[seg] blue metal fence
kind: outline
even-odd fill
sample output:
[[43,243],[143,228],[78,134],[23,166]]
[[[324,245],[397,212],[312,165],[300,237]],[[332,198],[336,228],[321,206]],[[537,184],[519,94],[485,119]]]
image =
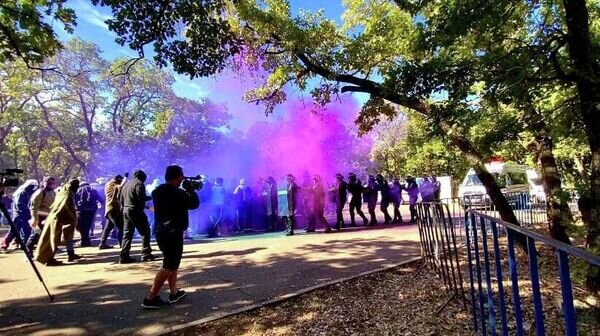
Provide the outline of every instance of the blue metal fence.
[[[556,252],[556,265],[558,270],[562,300],[561,308],[564,321],[564,333],[569,336],[577,334],[577,329],[569,257],[582,261],[590,265],[600,267],[600,257],[578,248],[563,243],[525,228],[501,220],[474,210],[467,210],[465,214],[468,268],[470,288],[470,301],[474,330],[481,335],[495,335],[499,332],[503,335],[525,335],[524,322],[534,322],[536,335],[545,335],[544,313],[542,299],[542,291],[539,274],[538,253],[536,243],[548,246]],[[522,304],[520,289],[523,285],[524,275],[519,275],[515,246],[515,239],[517,235],[525,236],[527,244],[528,268],[534,315],[534,321],[525,321]],[[505,281],[511,289],[509,294],[505,292]],[[506,250],[499,239],[507,239]],[[506,275],[502,266],[508,266]],[[509,329],[509,320],[513,326]]]

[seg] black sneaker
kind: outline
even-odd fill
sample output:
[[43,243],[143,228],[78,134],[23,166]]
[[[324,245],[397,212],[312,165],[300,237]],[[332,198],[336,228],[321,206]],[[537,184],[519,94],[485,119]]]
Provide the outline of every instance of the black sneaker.
[[45,265],[48,266],[59,266],[64,264],[62,262],[57,260],[53,258],[51,259],[47,262],[46,263]]
[[161,308],[169,305],[169,302],[166,301],[160,298],[160,296],[156,296],[154,299],[150,300],[146,298],[144,299],[142,304],[141,306],[145,309],[159,309]]
[[128,264],[137,262],[137,260],[133,258],[129,257],[127,258],[123,258],[119,260],[119,263],[122,264]]
[[186,292],[182,290],[178,289],[178,291],[174,294],[169,295],[169,303],[171,303],[171,304],[179,302],[180,300],[186,296]]
[[109,245],[105,243],[104,244],[100,244],[99,246],[99,250],[111,249],[114,247],[110,245]]
[[77,260],[82,259],[82,256],[80,255],[74,254],[70,254],[68,257],[68,261],[71,262]]
[[142,261],[152,261],[156,259],[156,256],[152,254],[147,254],[142,257]]

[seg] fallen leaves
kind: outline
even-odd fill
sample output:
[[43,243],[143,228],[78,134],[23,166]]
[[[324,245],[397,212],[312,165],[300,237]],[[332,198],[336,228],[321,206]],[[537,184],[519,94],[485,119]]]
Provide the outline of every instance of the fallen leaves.
[[437,315],[433,312],[451,296],[443,290],[443,285],[427,267],[415,276],[415,270],[419,269],[420,261],[388,271],[373,274],[320,289],[289,300],[241,314],[214,321],[206,324],[174,333],[172,336],[189,335],[314,335],[471,335],[471,317],[469,313],[462,310],[462,304],[455,299]]

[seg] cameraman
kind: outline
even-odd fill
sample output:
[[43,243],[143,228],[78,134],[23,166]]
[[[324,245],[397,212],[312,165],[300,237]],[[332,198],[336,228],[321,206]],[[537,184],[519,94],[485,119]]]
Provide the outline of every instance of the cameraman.
[[[183,236],[188,227],[189,221],[188,211],[199,207],[199,199],[194,189],[200,189],[202,184],[194,186],[191,181],[185,179],[182,168],[178,166],[168,166],[165,173],[165,179],[166,183],[159,186],[152,192],[154,207],[155,224],[154,231],[157,243],[163,254],[163,263],[162,267],[155,277],[154,282],[147,296],[143,301],[142,307],[148,309],[155,309],[160,308],[170,303],[176,303],[185,296],[185,291],[177,289],[177,271],[179,267],[183,250]],[[159,293],[165,281],[169,282],[170,293],[168,302],[161,299]],[[184,190],[180,189],[180,184]]]

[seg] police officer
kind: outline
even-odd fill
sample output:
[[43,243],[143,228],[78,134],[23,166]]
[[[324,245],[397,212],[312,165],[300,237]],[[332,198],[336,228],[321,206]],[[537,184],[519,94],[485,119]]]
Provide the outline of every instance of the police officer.
[[336,182],[334,186],[330,190],[334,192],[335,201],[336,205],[336,227],[335,225],[336,230],[340,230],[345,225],[343,217],[343,209],[347,201],[347,184],[344,180],[343,174],[338,173],[335,177],[336,177]]
[[403,188],[400,183],[398,178],[394,178],[392,184],[390,188],[390,194],[394,209],[394,214],[393,223],[402,223],[402,218],[400,210],[400,206],[402,203],[402,192]]
[[377,190],[380,192],[381,196],[380,210],[384,215],[384,224],[389,224],[392,219],[388,211],[388,207],[390,202],[390,188],[388,182],[382,177],[384,175],[378,174],[376,178],[377,184]]
[[376,217],[375,210],[377,202],[378,196],[376,180],[373,175],[369,175],[367,183],[364,190],[364,199],[367,203],[368,207],[368,211],[370,216],[369,226],[377,225],[378,223]]
[[295,214],[297,209],[298,195],[298,187],[295,181],[295,177],[291,174],[286,175],[287,187],[287,197],[288,215],[286,218],[286,223],[287,229],[286,236],[290,236],[294,235],[295,221]]
[[324,215],[325,207],[325,191],[320,174],[313,177],[313,182],[309,189],[310,194],[311,192],[310,214],[307,232],[315,232],[316,224],[317,221],[321,222],[325,227],[325,233],[330,233],[331,229]]
[[411,215],[410,223],[415,223],[417,219],[417,215],[416,204],[418,200],[419,192],[419,188],[417,184],[415,179],[411,176],[407,176],[406,181],[406,189],[409,195],[409,207]]
[[350,173],[348,176],[349,180],[347,188],[351,195],[351,199],[349,203],[350,208],[349,209],[350,212],[351,226],[354,227],[356,226],[355,219],[355,211],[363,220],[363,224],[365,227],[368,223],[367,219],[361,208],[362,203],[362,199],[363,189],[362,182],[357,177],[355,173]]

